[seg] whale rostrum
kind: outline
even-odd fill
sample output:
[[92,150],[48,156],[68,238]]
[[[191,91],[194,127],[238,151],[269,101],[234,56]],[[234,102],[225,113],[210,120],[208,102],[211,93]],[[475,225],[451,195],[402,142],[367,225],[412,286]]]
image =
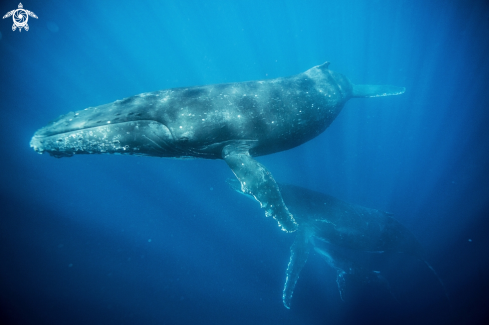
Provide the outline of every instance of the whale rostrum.
[[241,190],[253,196],[261,205],[267,215],[275,218],[283,230],[290,232],[297,230],[297,223],[283,201],[278,187],[271,173],[253,158],[293,148],[307,142],[321,133],[332,123],[346,102],[353,97],[374,97],[403,94],[405,88],[390,86],[354,85],[343,75],[329,70],[327,62],[293,76],[274,79],[169,89],[140,94],[110,103],[69,113],[60,117],[35,133],[29,145],[40,154],[46,152],[55,157],[68,157],[78,154],[124,154],[160,157],[222,159],[227,163],[241,183]]

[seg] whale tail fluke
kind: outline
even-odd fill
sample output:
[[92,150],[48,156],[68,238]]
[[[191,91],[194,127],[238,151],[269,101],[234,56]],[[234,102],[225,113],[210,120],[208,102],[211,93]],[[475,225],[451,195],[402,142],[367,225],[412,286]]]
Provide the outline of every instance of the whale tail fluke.
[[403,94],[405,91],[405,87],[400,87],[388,85],[353,85],[353,97],[379,97],[397,95]]

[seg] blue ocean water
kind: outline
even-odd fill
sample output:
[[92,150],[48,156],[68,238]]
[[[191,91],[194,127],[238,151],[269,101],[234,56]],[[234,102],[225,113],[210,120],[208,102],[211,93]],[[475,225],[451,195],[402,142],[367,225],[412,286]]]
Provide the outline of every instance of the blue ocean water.
[[[3,324],[476,324],[488,319],[489,259],[489,224],[489,113],[489,9],[485,1],[398,1],[376,0],[316,1],[121,1],[23,1],[23,6],[39,17],[28,19],[29,31],[12,31],[12,18],[0,20],[0,199],[0,317]],[[330,127],[318,137],[295,149],[259,158],[279,182],[295,184],[335,196],[345,201],[390,212],[417,237],[428,253],[428,260],[447,287],[449,302],[434,274],[422,262],[401,254],[379,257],[378,264],[394,295],[373,284],[355,283],[349,286],[348,299],[342,301],[337,289],[336,274],[317,253],[311,253],[297,284],[290,311],[282,305],[282,291],[293,235],[281,231],[274,220],[265,218],[258,205],[231,191],[225,181],[234,175],[223,161],[166,159],[127,156],[91,155],[59,159],[36,154],[28,144],[35,131],[60,115],[145,92],[176,87],[274,78],[296,74],[329,60],[331,69],[345,74],[353,83],[390,84],[407,87],[402,96],[350,100]],[[19,5],[12,0],[0,3],[2,16]]]

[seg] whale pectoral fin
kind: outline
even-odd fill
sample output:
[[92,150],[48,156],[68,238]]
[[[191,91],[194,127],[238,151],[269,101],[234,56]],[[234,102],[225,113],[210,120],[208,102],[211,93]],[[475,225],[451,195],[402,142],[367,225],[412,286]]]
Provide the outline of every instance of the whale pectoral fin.
[[345,281],[346,283],[345,276],[346,272],[335,264],[335,261],[333,257],[326,251],[318,247],[314,247],[314,249],[318,254],[324,258],[328,265],[335,269],[337,272],[337,276],[336,280],[341,300],[344,301],[343,294],[345,290]]
[[304,229],[299,229],[296,236],[295,240],[291,247],[291,254],[289,263],[287,268],[286,275],[286,280],[283,291],[283,303],[286,308],[290,309],[291,300],[293,295],[294,290],[301,271],[307,261],[308,255],[309,255],[310,245],[308,245],[309,237],[306,233]]
[[353,92],[352,97],[380,97],[403,94],[405,91],[405,87],[400,87],[388,85],[353,85]]
[[346,281],[345,277],[346,273],[345,271],[339,268],[337,268],[337,278],[336,280],[340,297],[340,298],[344,303],[344,296],[346,285]]
[[250,146],[245,142],[240,142],[225,146],[222,152],[222,156],[240,182],[242,192],[252,195],[261,205],[265,212],[266,217],[271,216],[278,221],[280,227],[287,232],[294,232],[297,228],[297,224],[283,201],[279,188],[270,172],[261,164],[252,158],[249,153]]

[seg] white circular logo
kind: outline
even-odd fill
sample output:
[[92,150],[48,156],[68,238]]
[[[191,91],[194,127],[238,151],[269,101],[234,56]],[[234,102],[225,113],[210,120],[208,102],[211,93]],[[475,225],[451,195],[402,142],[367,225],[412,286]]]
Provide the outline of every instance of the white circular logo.
[[3,19],[7,18],[11,16],[13,17],[13,21],[12,30],[14,31],[18,28],[20,33],[23,27],[27,32],[29,29],[29,27],[27,23],[28,21],[28,17],[30,16],[37,19],[38,18],[33,12],[23,9],[23,7],[22,3],[19,3],[18,8],[9,12],[3,16]]

